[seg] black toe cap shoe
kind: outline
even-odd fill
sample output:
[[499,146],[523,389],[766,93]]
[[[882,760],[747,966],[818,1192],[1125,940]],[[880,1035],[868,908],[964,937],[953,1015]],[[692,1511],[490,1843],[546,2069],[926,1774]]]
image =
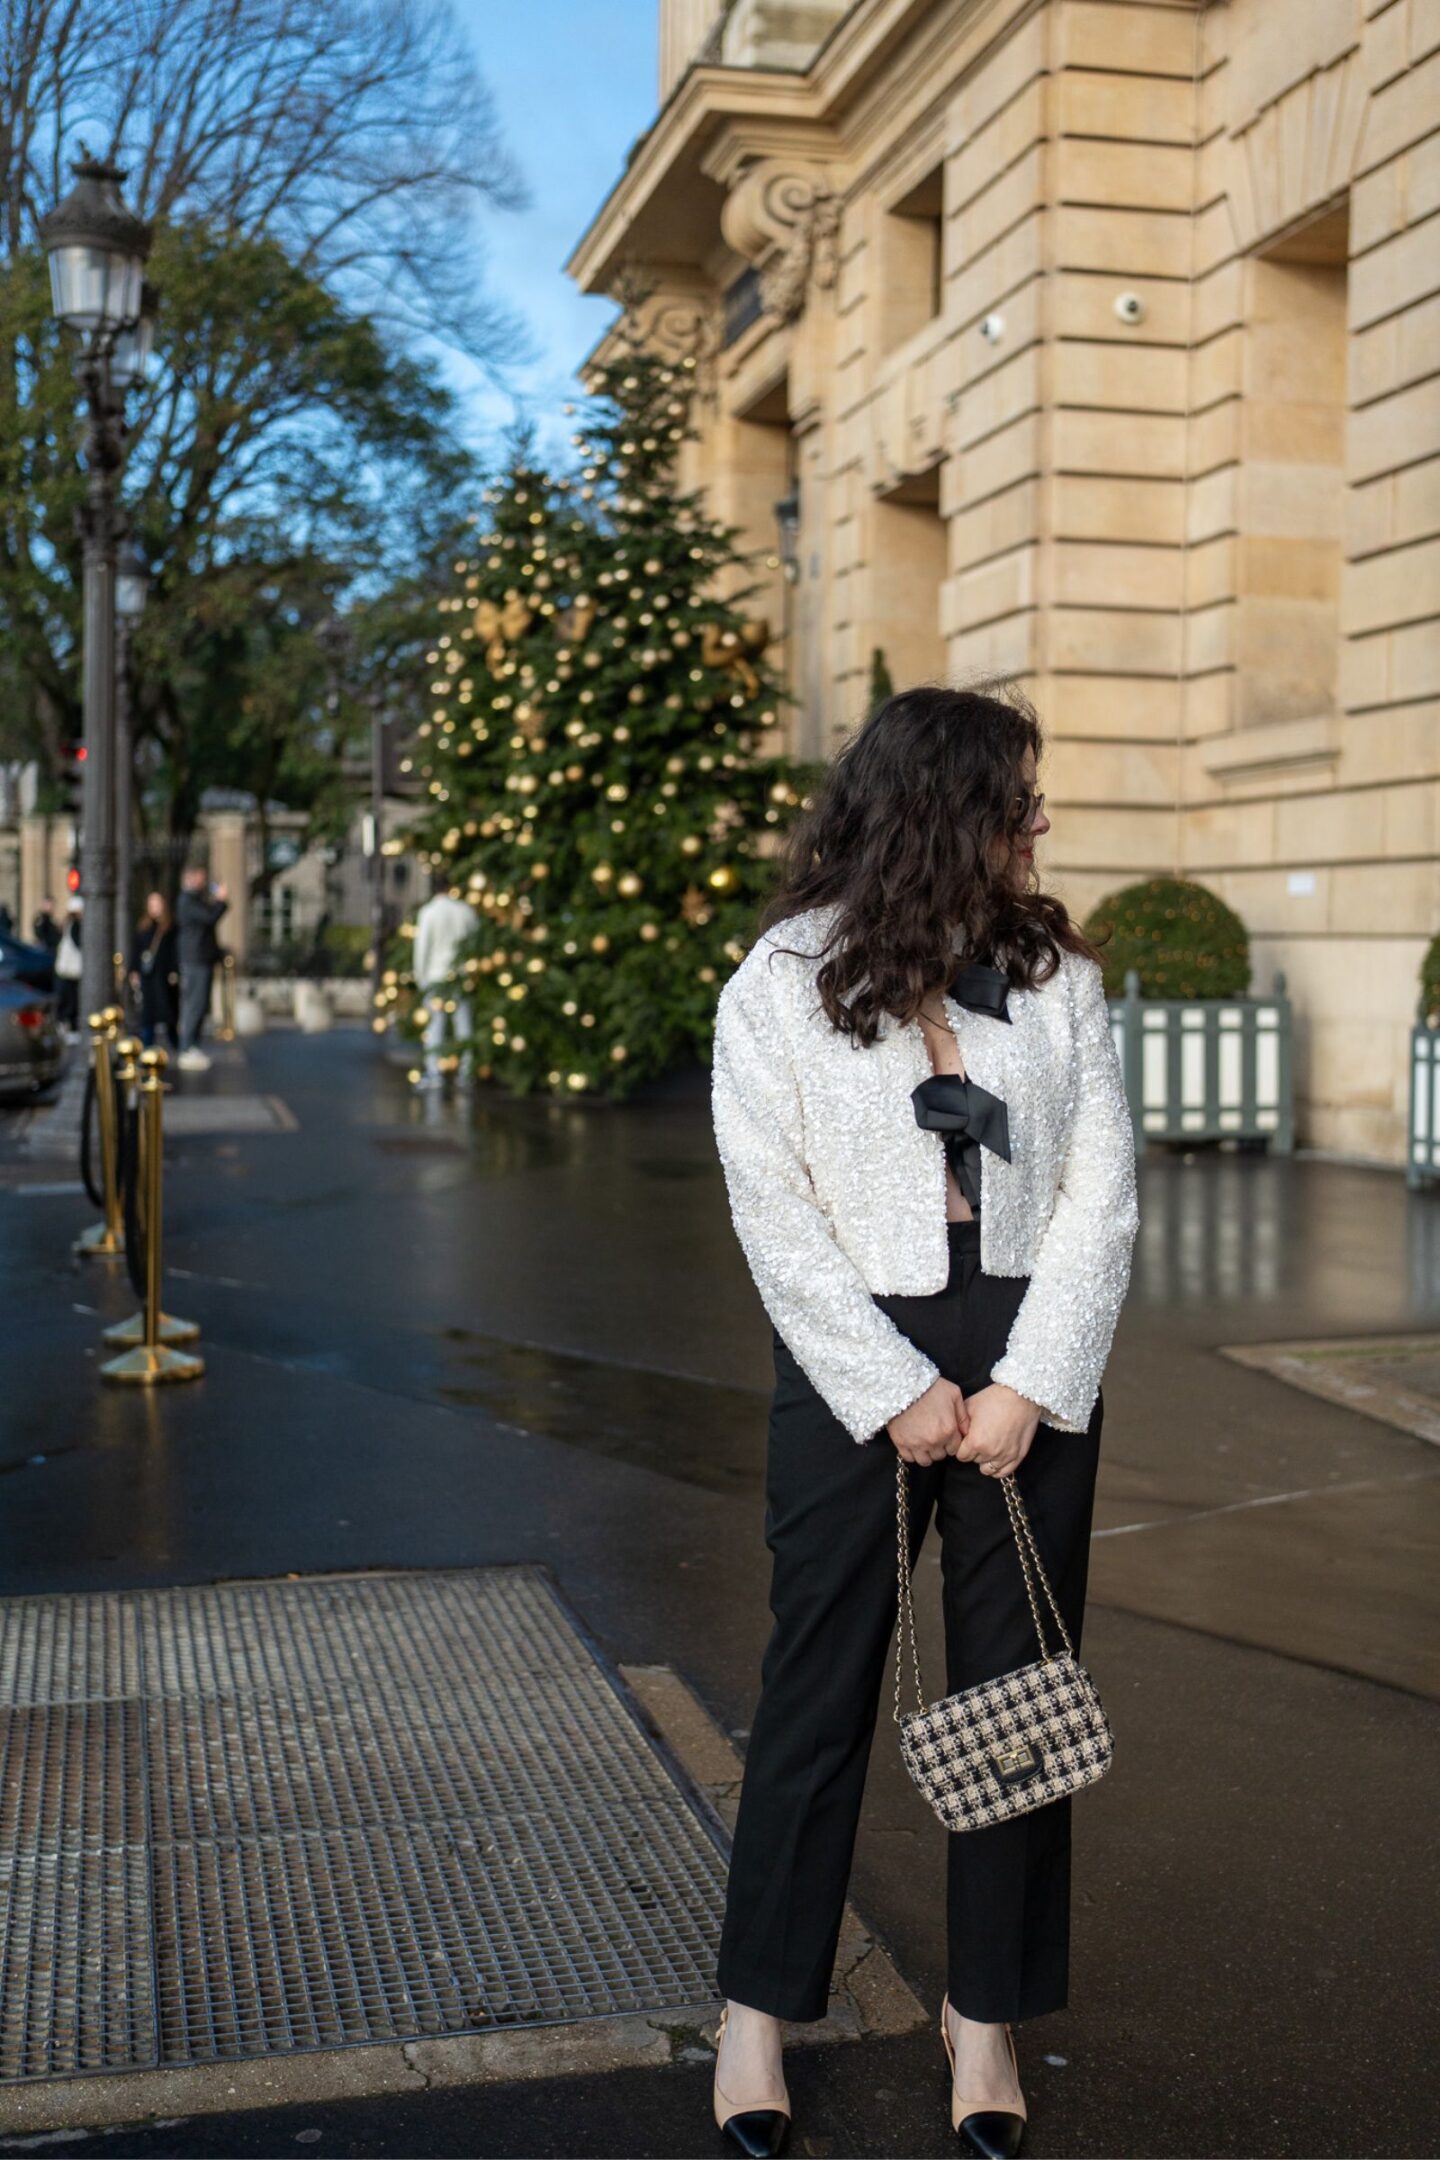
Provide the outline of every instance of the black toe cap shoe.
[[750,2160],[771,2160],[785,2151],[791,2118],[781,2109],[743,2110],[728,2117],[723,2126],[725,2136]]
[[1025,2118],[1017,2114],[999,2110],[983,2110],[964,2115],[959,2126],[959,2137],[963,2148],[980,2156],[985,2160],[1015,2160],[1020,2153],[1026,2125]]

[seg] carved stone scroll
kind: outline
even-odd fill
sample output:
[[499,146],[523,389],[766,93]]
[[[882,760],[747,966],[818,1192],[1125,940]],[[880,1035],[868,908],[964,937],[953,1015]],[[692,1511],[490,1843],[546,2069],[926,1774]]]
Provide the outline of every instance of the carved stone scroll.
[[727,199],[721,218],[726,241],[759,269],[762,300],[766,311],[788,321],[802,310],[811,282],[823,289],[835,285],[842,203],[823,167],[798,168],[775,160],[761,160],[751,167]]

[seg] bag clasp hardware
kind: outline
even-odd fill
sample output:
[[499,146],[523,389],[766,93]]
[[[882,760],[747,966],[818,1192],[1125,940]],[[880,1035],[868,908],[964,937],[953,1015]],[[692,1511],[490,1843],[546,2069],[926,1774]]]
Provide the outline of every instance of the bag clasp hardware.
[[996,1775],[1002,1784],[1011,1785],[1023,1782],[1041,1771],[1043,1765],[1040,1751],[1030,1742],[1022,1738],[1016,1738],[990,1750],[990,1759]]

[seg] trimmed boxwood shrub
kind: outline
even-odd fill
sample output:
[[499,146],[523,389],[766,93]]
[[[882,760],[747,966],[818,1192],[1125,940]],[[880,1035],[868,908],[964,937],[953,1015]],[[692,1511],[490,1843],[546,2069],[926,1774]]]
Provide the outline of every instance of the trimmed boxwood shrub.
[[1425,1017],[1425,1024],[1432,1027],[1440,1026],[1440,932],[1430,942],[1422,962],[1421,975],[1422,1010]]
[[1100,902],[1083,924],[1086,933],[1098,942],[1110,931],[1102,950],[1106,995],[1122,997],[1126,972],[1133,968],[1139,973],[1142,995],[1155,998],[1188,999],[1243,996],[1248,992],[1251,974],[1248,933],[1237,915],[1209,890],[1196,882],[1160,877],[1125,887]]

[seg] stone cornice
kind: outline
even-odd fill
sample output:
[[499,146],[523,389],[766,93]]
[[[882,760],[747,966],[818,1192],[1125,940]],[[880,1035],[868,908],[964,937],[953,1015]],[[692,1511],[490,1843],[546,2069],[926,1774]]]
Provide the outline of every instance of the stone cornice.
[[842,157],[841,144],[822,121],[732,116],[720,126],[700,162],[702,170],[728,193],[756,162],[764,160],[798,169],[838,163]]
[[649,130],[636,145],[625,170],[565,264],[566,272],[586,291],[604,290],[633,229],[665,189],[677,187],[699,174],[709,179],[704,163],[706,152],[729,119],[766,127],[786,123],[803,133],[807,122],[815,123],[814,98],[804,76],[697,65],[688,71]]
[[[586,291],[605,291],[637,225],[644,227],[664,190],[683,188],[698,171],[713,179],[708,162],[722,133],[728,139],[717,155],[721,173],[736,171],[754,156],[828,157],[841,154],[834,124],[880,58],[933,8],[935,0],[859,0],[832,30],[806,73],[691,64],[645,135],[634,146],[625,169],[564,265],[567,273]],[[991,0],[973,0],[983,12]]]
[[[915,30],[935,18],[937,0],[859,0],[834,27],[805,73],[693,63],[678,83],[564,266],[584,291],[606,291],[625,256],[635,252],[673,260],[680,251],[657,238],[667,210],[695,195],[695,237],[684,250],[687,260],[704,261],[718,236],[719,201],[757,157],[809,166],[842,161],[854,148],[845,140],[846,116],[870,92],[889,58]],[[950,0],[940,13],[948,37],[987,38],[1037,6],[1040,0]]]

